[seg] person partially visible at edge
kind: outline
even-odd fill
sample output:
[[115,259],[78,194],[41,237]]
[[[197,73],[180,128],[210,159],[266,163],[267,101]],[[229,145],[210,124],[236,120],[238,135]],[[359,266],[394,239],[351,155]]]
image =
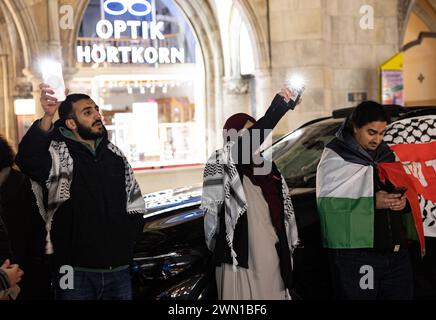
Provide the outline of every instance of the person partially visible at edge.
[[[6,225],[3,220],[4,212],[2,204],[2,199],[0,196],[0,300],[10,300],[12,291],[17,289],[23,273],[18,264],[11,264],[12,254],[10,239]],[[8,179],[13,161],[13,152],[11,147],[3,137],[0,137],[0,192],[4,189],[3,186],[6,180]]]
[[15,300],[20,291],[18,284],[21,280],[24,274],[23,270],[20,269],[19,265],[15,264],[11,264],[9,259],[7,259],[1,263],[0,268],[0,300]]
[[379,179],[377,166],[379,162],[395,162],[395,155],[383,140],[385,130],[390,119],[382,105],[372,101],[365,101],[358,105],[344,123],[332,141],[327,144],[318,166],[316,191],[318,208],[320,216],[322,237],[324,246],[329,249],[329,253],[333,285],[337,299],[411,299],[413,295],[413,278],[410,259],[408,253],[406,231],[402,223],[404,214],[410,214],[410,208],[404,195],[394,192],[394,187],[388,180],[384,185]]
[[24,273],[20,268],[18,264],[11,264],[10,260],[11,254],[12,256],[8,234],[5,225],[0,215],[0,300],[6,300],[15,299],[20,289],[19,290],[18,284],[21,280]]
[[[142,216],[145,212],[145,206],[139,186],[134,177],[133,171],[126,158],[119,149],[108,140],[107,134],[98,105],[86,94],[69,94],[61,104],[51,95],[55,93],[46,85],[41,84],[41,100],[44,116],[34,123],[20,142],[16,162],[20,169],[30,177],[41,215],[46,223],[47,235],[46,252],[54,255],[54,289],[55,298],[65,300],[132,299],[132,293],[129,264],[132,263],[134,244],[141,227]],[[59,283],[65,271],[59,269],[65,265],[73,267],[74,273],[74,286],[65,279]],[[53,118],[58,110],[59,120],[53,124]]]
[[48,299],[50,291],[50,269],[44,253],[45,232],[44,223],[38,212],[36,201],[31,189],[31,185],[29,179],[23,174],[13,167],[15,155],[12,148],[8,142],[4,137],[0,136],[0,218],[4,223],[4,233],[7,229],[7,239],[9,244],[6,246],[1,245],[2,248],[7,248],[8,250],[0,249],[0,264],[8,259],[13,263],[18,265],[27,273],[19,285],[21,289],[17,299],[25,300]]
[[[239,113],[232,116],[226,121],[224,128],[224,148],[212,153],[204,170],[203,190],[201,207],[204,213],[204,227],[207,247],[213,252],[218,299],[222,300],[235,299],[233,300],[264,299],[283,300],[291,298],[290,293],[293,286],[292,271],[292,253],[298,242],[298,234],[290,195],[284,179],[275,164],[263,159],[257,154],[256,149],[284,115],[300,101],[300,97],[291,100],[292,92],[284,88],[275,98],[263,117],[257,121],[249,115]],[[271,169],[264,172],[255,170],[262,167]],[[251,140],[250,149],[243,144]],[[255,147],[253,140],[260,138]],[[262,161],[255,161],[256,154]],[[238,133],[232,136],[231,130]],[[256,129],[261,134],[255,134]],[[244,158],[250,159],[244,162]]]

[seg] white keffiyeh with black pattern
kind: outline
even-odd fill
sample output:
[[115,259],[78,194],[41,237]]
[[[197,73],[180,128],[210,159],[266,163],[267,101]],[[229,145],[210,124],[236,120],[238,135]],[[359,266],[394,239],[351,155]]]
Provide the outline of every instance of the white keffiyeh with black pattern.
[[[208,160],[204,170],[202,200],[201,205],[204,215],[204,227],[206,244],[212,252],[215,246],[215,236],[219,227],[219,220],[218,216],[224,203],[226,239],[230,249],[234,269],[237,265],[237,255],[233,247],[233,240],[235,228],[240,217],[247,212],[247,202],[240,177],[231,156],[231,149],[235,142],[228,142],[223,148],[214,152]],[[288,240],[288,244],[291,254],[298,243],[298,234],[296,222],[290,194],[283,176],[281,176],[283,197],[284,201],[285,227]]]
[[[65,142],[52,141],[49,148],[49,152],[51,156],[52,161],[50,173],[45,185],[48,191],[47,209],[43,200],[43,190],[40,184],[35,181],[31,180],[32,188],[41,215],[46,224],[46,229],[47,233],[46,240],[46,254],[53,254],[53,247],[51,242],[50,233],[53,217],[59,207],[70,198],[70,189],[73,178],[73,160]],[[120,149],[109,142],[107,148],[118,156],[122,158],[125,166],[125,180],[127,199],[126,210],[127,214],[146,214],[145,205],[140,188],[134,176],[133,170]]]
[[[425,115],[401,120],[390,124],[386,130],[384,141],[390,146],[401,144],[408,144],[427,143],[436,141],[436,115]],[[418,195],[422,215],[422,219],[424,227],[424,235],[427,237],[436,237],[436,204],[420,195]]]

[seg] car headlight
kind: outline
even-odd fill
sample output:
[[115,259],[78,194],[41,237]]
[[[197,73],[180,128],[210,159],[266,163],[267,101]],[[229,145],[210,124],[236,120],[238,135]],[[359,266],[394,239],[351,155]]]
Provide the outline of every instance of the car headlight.
[[134,258],[134,264],[132,269],[135,273],[139,273],[144,280],[165,280],[173,277],[192,267],[197,262],[204,258],[204,253],[194,249],[188,248],[186,249],[176,250],[172,252],[158,256],[146,257],[138,257]]
[[157,296],[157,300],[191,300],[198,299],[200,300],[205,298],[206,282],[202,281],[204,277],[204,274],[197,274],[173,286],[169,289],[163,292]]

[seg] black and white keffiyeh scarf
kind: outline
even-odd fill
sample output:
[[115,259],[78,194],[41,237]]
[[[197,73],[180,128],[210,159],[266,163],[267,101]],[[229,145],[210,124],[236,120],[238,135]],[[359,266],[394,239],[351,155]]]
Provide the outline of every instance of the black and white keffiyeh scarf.
[[[46,254],[53,254],[53,248],[50,236],[50,233],[53,217],[59,207],[70,198],[70,189],[73,178],[73,160],[70,154],[67,146],[65,142],[52,141],[49,148],[49,152],[51,156],[52,163],[49,175],[45,185],[48,191],[47,207],[45,207],[43,199],[43,190],[41,185],[35,181],[31,180],[32,189],[35,196],[39,211],[46,225],[47,236],[46,237]],[[145,205],[140,188],[134,176],[133,170],[120,149],[109,142],[107,148],[112,152],[123,159],[125,170],[125,180],[127,199],[127,203],[126,208],[127,214],[146,214]]]
[[[390,146],[405,144],[413,144],[428,143],[436,141],[436,115],[427,115],[399,120],[389,125],[386,130],[384,141]],[[436,237],[436,203],[433,203],[430,199],[425,199],[422,195],[418,195],[422,216],[422,220],[424,227],[424,235],[427,237]]]
[[[215,235],[219,227],[219,220],[218,216],[224,204],[226,239],[230,249],[234,270],[238,263],[236,259],[237,255],[233,247],[233,241],[235,229],[239,219],[243,214],[247,212],[247,202],[240,177],[235,164],[231,156],[231,149],[235,142],[230,141],[221,149],[214,152],[208,160],[204,171],[202,200],[201,205],[204,215],[204,223],[205,239],[209,250],[213,251],[215,246]],[[282,190],[284,202],[285,224],[286,233],[288,238],[288,244],[291,254],[298,243],[298,234],[296,222],[290,194],[283,176],[281,176],[282,184]]]

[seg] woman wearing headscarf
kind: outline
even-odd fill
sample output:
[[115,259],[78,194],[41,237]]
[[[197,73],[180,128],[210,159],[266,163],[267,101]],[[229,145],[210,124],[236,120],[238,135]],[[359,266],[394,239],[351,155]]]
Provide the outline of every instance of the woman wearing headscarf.
[[281,300],[290,298],[289,291],[292,286],[292,253],[298,241],[298,234],[290,194],[284,179],[275,164],[262,158],[257,149],[283,116],[300,102],[300,96],[292,100],[292,92],[283,88],[275,97],[264,116],[257,121],[247,114],[239,113],[229,117],[224,126],[224,147],[212,153],[205,167],[201,208],[204,213],[204,228],[207,247],[213,252],[212,259],[215,269],[218,298],[222,300],[237,300],[268,299]]

